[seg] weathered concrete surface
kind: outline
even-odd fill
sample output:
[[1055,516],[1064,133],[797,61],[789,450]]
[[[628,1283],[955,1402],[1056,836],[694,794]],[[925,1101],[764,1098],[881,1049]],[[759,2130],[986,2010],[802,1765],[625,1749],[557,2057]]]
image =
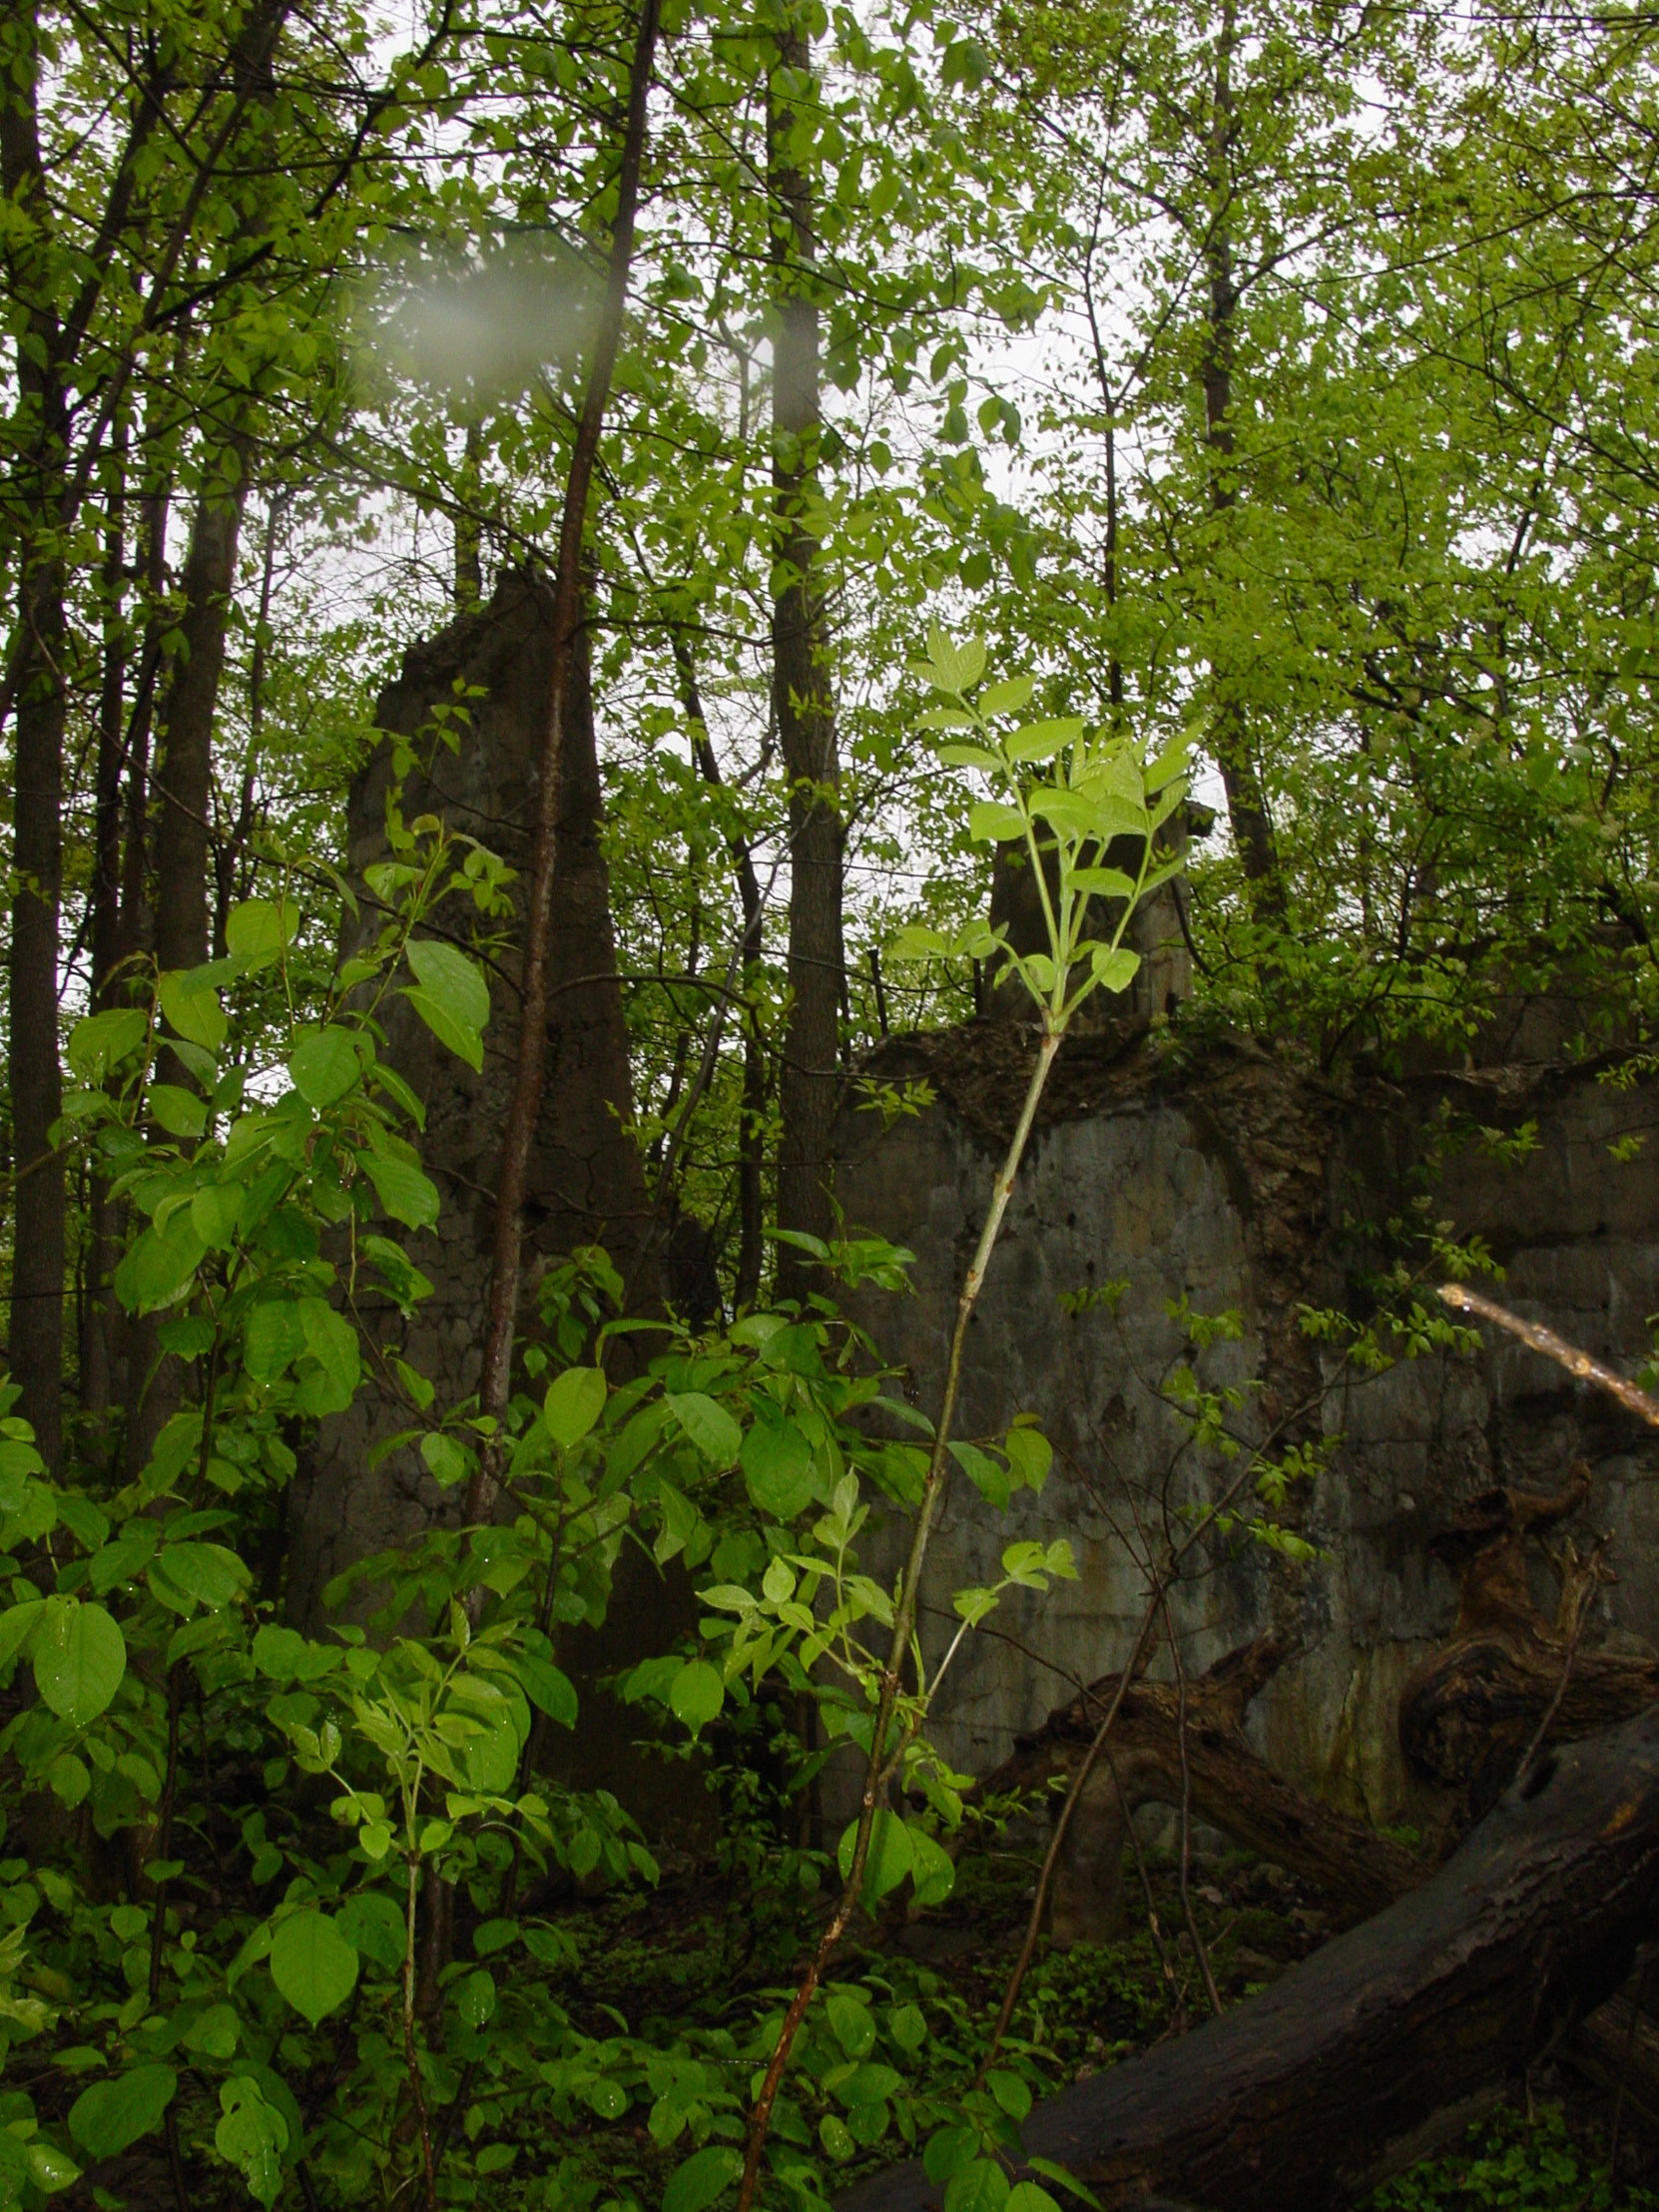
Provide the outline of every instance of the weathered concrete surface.
[[[1652,1345],[1644,1318],[1659,1308],[1659,1159],[1616,1160],[1608,1145],[1652,1125],[1656,1095],[1551,1066],[1334,1090],[1237,1043],[1181,1048],[1089,1037],[1066,1047],[973,1324],[958,1435],[990,1435],[1020,1409],[1038,1413],[1057,1450],[1049,1485],[996,1515],[961,1475],[954,1479],[923,1594],[931,1634],[942,1644],[953,1588],[994,1579],[1002,1547],[1016,1536],[1070,1537],[1082,1575],[1045,1598],[1007,1602],[966,1646],[939,1704],[941,1748],[965,1771],[986,1772],[1080,1680],[1122,1665],[1144,1600],[1138,1556],[1161,1518],[1215,1495],[1228,1470],[1218,1454],[1181,1450],[1186,1429],[1156,1388],[1183,1345],[1170,1305],[1241,1316],[1242,1336],[1206,1351],[1197,1370],[1207,1387],[1241,1389],[1240,1430],[1341,1438],[1329,1469],[1284,1515],[1324,1556],[1302,1567],[1214,1542],[1175,1606],[1185,1662],[1196,1670],[1271,1624],[1293,1631],[1304,1647],[1252,1710],[1257,1745],[1278,1769],[1381,1823],[1434,1812],[1402,1768],[1393,1725],[1400,1683],[1454,1615],[1452,1579],[1427,1557],[1426,1541],[1469,1493],[1500,1479],[1556,1487],[1575,1454],[1596,1470],[1588,1520],[1614,1529],[1619,1583],[1603,1597],[1597,1635],[1641,1646],[1659,1624],[1659,1445],[1609,1403],[1506,1340],[1469,1359],[1433,1354],[1364,1378],[1303,1335],[1301,1305],[1370,1311],[1369,1277],[1397,1251],[1436,1278],[1416,1225],[1440,1220],[1485,1239],[1507,1272],[1497,1295],[1632,1372]],[[873,1070],[886,1082],[926,1078],[938,1103],[883,1130],[875,1112],[847,1110],[838,1129],[836,1191],[848,1228],[875,1230],[916,1253],[913,1300],[862,1298],[859,1310],[925,1409],[933,1407],[957,1289],[1030,1061],[1031,1038],[996,1024],[887,1042]],[[1508,1166],[1474,1133],[1532,1123],[1537,1147]],[[1060,1299],[1122,1280],[1121,1301],[1067,1316]]]

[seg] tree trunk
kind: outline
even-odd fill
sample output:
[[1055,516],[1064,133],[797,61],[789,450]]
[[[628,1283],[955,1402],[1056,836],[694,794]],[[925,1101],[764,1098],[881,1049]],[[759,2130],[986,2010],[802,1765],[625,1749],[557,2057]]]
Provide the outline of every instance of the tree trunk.
[[[768,84],[768,178],[776,300],[773,395],[776,591],[773,618],[775,712],[790,795],[789,1012],[781,1080],[782,1129],[778,1177],[779,1227],[827,1238],[832,1225],[827,1170],[838,1087],[838,1005],[841,965],[839,772],[818,545],[807,523],[816,484],[821,425],[819,314],[812,288],[814,234],[811,186],[793,147],[799,103],[812,84],[807,36],[794,19],[777,38],[777,62]],[[808,1257],[786,1244],[780,1251],[777,1286],[782,1297],[802,1298],[818,1279]]]
[[[1599,2006],[1622,1982],[1659,1910],[1659,1708],[1553,1756],[1504,1797],[1435,1877],[1218,2019],[1072,2087],[1035,2109],[1022,2131],[1026,2153],[1061,2162],[1111,2208],[1141,2203],[1150,2191],[1233,2212],[1318,2212],[1353,2201],[1416,2153],[1408,2138],[1437,2112],[1521,2072],[1565,2024]],[[839,2200],[841,2212],[925,2212],[944,2198],[915,2161],[881,2175]]]
[[[1314,1800],[1275,1774],[1250,1747],[1242,1726],[1246,1708],[1288,1656],[1284,1645],[1267,1635],[1229,1655],[1188,1685],[1186,1763],[1192,1812],[1274,1863],[1366,1911],[1379,1911],[1429,1872],[1413,1855],[1366,1825]],[[1143,1680],[1130,1684],[1102,1757],[1084,1788],[1055,1877],[1051,1933],[1061,1942],[1102,1941],[1121,1933],[1128,1916],[1121,1871],[1129,1818],[1143,1804],[1180,1805],[1184,1787],[1177,1687]],[[975,1790],[981,1796],[1038,1788],[1075,1770],[1092,1742],[1118,1686],[1115,1675],[1093,1684],[1085,1696],[1058,1710]]]
[[253,441],[246,429],[232,438],[203,488],[194,520],[184,579],[179,653],[173,667],[160,728],[154,792],[161,805],[156,828],[157,878],[154,949],[161,970],[192,968],[208,960],[210,949],[209,856],[212,837],[213,738]]
[[1579,1650],[1579,1629],[1586,1600],[1602,1573],[1597,1545],[1583,1561],[1567,1540],[1551,1555],[1562,1587],[1557,1619],[1548,1623],[1535,1607],[1527,1578],[1527,1542],[1581,1513],[1590,1495],[1591,1469],[1579,1460],[1564,1490],[1550,1497],[1504,1487],[1479,1494],[1430,1543],[1430,1551],[1459,1576],[1459,1612],[1449,1644],[1422,1661],[1401,1690],[1398,1723],[1400,1745],[1410,1766],[1423,1780],[1462,1792],[1464,1820],[1482,1814],[1509,1782],[1542,1727],[1544,1743],[1564,1743],[1614,1725],[1659,1700],[1659,1660]]
[[51,218],[45,195],[37,118],[38,34],[30,13],[13,12],[0,56],[0,170],[8,199],[36,228],[6,255],[12,294],[27,315],[27,343],[19,343],[16,364],[22,450],[13,479],[14,525],[21,547],[14,773],[13,897],[9,959],[10,1081],[13,1169],[13,1254],[8,1349],[11,1375],[22,1390],[16,1411],[33,1424],[40,1452],[52,1473],[61,1467],[66,1189],[63,1164],[49,1137],[62,1109],[58,1024],[58,972],[62,861],[63,751],[66,726],[64,560],[61,536],[68,426],[60,357],[61,335],[48,267]]
[[[739,1247],[733,1305],[738,1314],[754,1304],[759,1292],[764,1254],[763,1186],[766,1100],[765,1055],[757,1004],[764,931],[763,901],[750,844],[733,829],[727,835],[743,916],[744,1060],[739,1115]],[[701,775],[714,789],[722,786],[721,768],[708,732],[691,648],[682,633],[676,631],[673,645],[682,698]]]
[[[1208,311],[1203,360],[1206,438],[1212,457],[1209,477],[1211,510],[1219,519],[1236,505],[1237,491],[1230,465],[1235,449],[1233,379],[1239,298],[1226,209],[1232,192],[1236,126],[1230,73],[1237,39],[1235,0],[1224,0],[1217,46],[1208,153],[1209,211],[1203,242]],[[1231,827],[1259,917],[1284,921],[1284,890],[1273,828],[1241,703],[1229,695],[1229,677],[1211,664],[1221,694],[1211,737],[1223,779]]]
[[454,518],[454,594],[457,611],[463,614],[476,612],[483,602],[482,531],[478,513],[481,490],[480,460],[482,444],[480,426],[475,418],[466,424],[464,448],[458,488],[460,502]]
[[[90,1002],[94,1010],[107,1005],[119,952],[121,853],[121,790],[124,761],[128,632],[125,598],[125,478],[127,442],[123,425],[116,440],[114,477],[108,503],[102,583],[103,661],[99,708],[90,942],[92,964]],[[80,1396],[83,1411],[97,1418],[111,1406],[117,1310],[108,1288],[115,1261],[115,1227],[105,1179],[93,1171],[88,1189],[84,1316],[80,1345]]]
[[[211,466],[199,496],[185,571],[179,645],[160,722],[154,793],[160,804],[156,828],[155,954],[160,970],[192,969],[208,960],[210,949],[209,879],[213,791],[213,740],[253,441],[251,431],[238,431]],[[176,1358],[159,1354],[160,1317],[148,1316],[132,1325],[132,1390],[125,1450],[129,1478],[139,1475],[163,1426],[180,1403],[184,1368]],[[194,1088],[194,1077],[169,1054],[162,1064],[169,1080]]]

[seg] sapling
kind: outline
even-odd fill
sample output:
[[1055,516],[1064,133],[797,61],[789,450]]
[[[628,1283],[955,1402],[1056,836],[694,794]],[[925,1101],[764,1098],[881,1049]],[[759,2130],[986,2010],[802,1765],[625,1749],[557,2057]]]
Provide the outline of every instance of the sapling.
[[[913,669],[938,700],[918,719],[937,736],[941,763],[978,773],[998,795],[969,805],[968,832],[979,843],[1023,843],[1036,887],[1049,950],[1022,954],[1009,943],[1006,928],[975,921],[952,942],[922,926],[903,929],[888,950],[891,959],[971,958],[995,963],[1000,981],[1015,975],[1030,999],[1040,1033],[1018,1118],[958,1298],[927,1470],[893,1604],[887,1658],[874,1683],[874,1714],[855,1830],[841,1890],[782,2025],[752,2113],[737,2212],[751,2212],[774,2108],[796,2035],[861,1895],[877,1811],[926,1713],[925,1690],[890,1743],[904,1665],[911,1653],[921,1573],[946,1489],[965,1339],[1054,1061],[1078,1010],[1098,989],[1123,992],[1136,975],[1140,956],[1123,942],[1138,903],[1179,868],[1180,860],[1157,857],[1157,834],[1186,797],[1189,748],[1184,738],[1149,763],[1140,744],[1119,730],[1090,731],[1080,718],[1049,719],[1006,727],[1034,696],[1034,681],[1019,677],[980,688],[987,655],[981,642],[952,643],[936,628],[929,631],[927,659]],[[1125,838],[1139,844],[1135,873],[1106,863],[1107,850]],[[1109,935],[1095,936],[1100,899],[1112,902]]]

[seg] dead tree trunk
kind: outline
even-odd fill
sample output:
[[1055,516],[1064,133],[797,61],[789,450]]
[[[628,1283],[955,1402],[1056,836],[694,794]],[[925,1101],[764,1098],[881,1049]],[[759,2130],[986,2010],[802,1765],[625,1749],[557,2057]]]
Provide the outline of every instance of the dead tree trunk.
[[[1276,1864],[1365,1911],[1382,1910],[1428,1871],[1406,1849],[1287,1784],[1257,1756],[1242,1731],[1246,1707],[1288,1657],[1285,1645],[1268,1635],[1229,1655],[1187,1686],[1187,1760],[1192,1812]],[[1129,1818],[1144,1803],[1178,1805],[1184,1793],[1177,1688],[1142,1680],[1127,1689],[1104,1755],[1084,1789],[1057,1872],[1051,1932],[1060,1942],[1101,1941],[1121,1932],[1128,1915],[1121,1868]],[[1020,1742],[1010,1760],[978,1786],[981,1799],[1069,1776],[1083,1758],[1116,1691],[1117,1677],[1107,1677],[1051,1716],[1040,1731]]]
[[[1659,1909],[1659,1708],[1549,1757],[1496,1805],[1437,1875],[1247,2001],[1195,2031],[1078,2084],[1037,2108],[1022,2131],[1026,2153],[1062,2162],[1110,2207],[1137,2204],[1153,2191],[1233,2212],[1318,2212],[1350,2202],[1413,2154],[1402,2146],[1436,2112],[1521,2071],[1561,2028],[1603,2002],[1621,1983]],[[841,2212],[933,2212],[944,2196],[915,2161],[881,2175],[840,2200]]]

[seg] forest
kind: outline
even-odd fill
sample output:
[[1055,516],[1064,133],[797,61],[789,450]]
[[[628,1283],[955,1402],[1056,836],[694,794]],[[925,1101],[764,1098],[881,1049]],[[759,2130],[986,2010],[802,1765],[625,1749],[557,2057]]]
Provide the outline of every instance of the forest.
[[1632,0],[0,0],[0,2209],[628,2212],[1612,2212],[1659,2199],[1659,1172],[1647,1154],[1659,1073],[1659,19]]

